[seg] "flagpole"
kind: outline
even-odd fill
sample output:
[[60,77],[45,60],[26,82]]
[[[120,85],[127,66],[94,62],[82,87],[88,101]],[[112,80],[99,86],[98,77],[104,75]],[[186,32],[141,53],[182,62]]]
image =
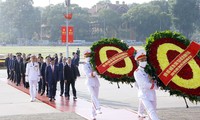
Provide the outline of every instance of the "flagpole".
[[[69,51],[68,38],[68,28],[69,22],[67,18],[66,21],[66,56],[68,59],[69,55]],[[68,6],[66,6],[67,8],[67,16],[68,14]]]
[[[69,50],[68,37],[68,31],[69,21],[70,20],[66,19],[66,56],[68,59],[69,55]],[[66,14],[68,15],[69,10],[68,9],[70,5],[69,4],[68,0],[66,0],[64,1],[68,3],[64,3],[66,4]]]

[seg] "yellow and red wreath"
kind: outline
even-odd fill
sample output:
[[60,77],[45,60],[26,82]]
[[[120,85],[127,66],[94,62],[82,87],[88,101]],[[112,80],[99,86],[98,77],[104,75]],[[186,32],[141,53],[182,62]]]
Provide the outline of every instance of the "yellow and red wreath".
[[[103,39],[96,42],[95,42],[91,48],[92,53],[91,56],[91,62],[94,68],[100,75],[102,77],[109,81],[114,82],[130,83],[135,81],[133,77],[133,73],[136,68],[137,68],[137,64],[133,56],[134,52],[135,52],[133,48],[131,48],[129,49],[128,45],[120,40],[115,38],[111,38],[113,39]],[[106,67],[106,65],[109,66],[107,69],[102,70],[102,66]],[[110,65],[110,66],[108,65],[109,63]],[[129,57],[128,55],[129,53]],[[101,66],[101,70],[100,68]]]
[[[161,32],[157,32],[153,34],[148,38],[147,39],[145,48],[147,52],[148,62],[152,70],[155,71],[154,75],[158,75],[155,77],[159,78],[158,77],[171,62],[180,54],[190,45],[190,41],[185,37],[181,34],[169,31],[165,31]],[[195,101],[200,101],[199,97],[200,95],[200,53],[197,55],[184,66],[172,79],[166,87],[164,84],[159,85],[166,89],[170,91],[170,94],[176,94],[177,96],[181,96],[188,97],[190,100]],[[159,83],[163,83],[161,79],[157,79]],[[197,47],[199,47],[198,44]]]

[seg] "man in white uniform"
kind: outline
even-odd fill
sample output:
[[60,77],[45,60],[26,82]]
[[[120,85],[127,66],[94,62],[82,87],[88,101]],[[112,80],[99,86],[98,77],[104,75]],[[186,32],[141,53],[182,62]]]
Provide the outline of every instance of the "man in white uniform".
[[97,115],[95,114],[102,114],[102,112],[100,110],[100,105],[98,99],[99,92],[99,88],[100,84],[98,79],[97,77],[97,73],[93,70],[91,65],[90,62],[90,57],[91,53],[90,50],[86,50],[84,53],[85,62],[83,66],[83,68],[85,72],[87,78],[86,83],[87,86],[91,96],[91,100],[93,105],[92,108],[92,114],[91,116],[92,120],[96,120],[95,116]]
[[135,70],[134,75],[136,81],[138,86],[138,95],[139,99],[142,103],[143,104],[148,115],[151,120],[159,120],[159,119],[156,112],[156,96],[155,89],[157,89],[156,83],[149,76],[144,70],[147,64],[147,60],[146,53],[144,50],[139,50],[141,51],[138,51],[135,57],[135,60],[137,60],[139,64],[138,68]]
[[37,59],[35,55],[32,55],[31,58],[31,62],[27,64],[26,69],[26,81],[30,82],[29,83],[30,88],[29,89],[31,100],[32,103],[33,101],[34,103],[35,99],[37,92],[37,84],[40,79],[40,72],[39,65],[37,61]]

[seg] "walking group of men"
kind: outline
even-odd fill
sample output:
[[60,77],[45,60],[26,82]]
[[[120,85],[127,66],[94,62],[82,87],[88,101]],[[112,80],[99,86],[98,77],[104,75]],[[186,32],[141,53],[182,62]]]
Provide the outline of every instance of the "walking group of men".
[[56,53],[53,57],[49,56],[45,57],[45,61],[41,54],[38,54],[38,56],[30,54],[26,56],[25,54],[17,53],[16,56],[10,53],[6,59],[5,62],[7,69],[7,71],[8,79],[15,83],[18,87],[22,82],[25,88],[29,88],[32,103],[35,99],[37,92],[42,96],[46,91],[46,94],[49,98],[50,101],[54,101],[55,99],[57,87],[57,82],[60,82],[60,97],[64,94],[67,99],[71,98],[70,97],[70,84],[72,87],[73,95],[73,99],[76,100],[77,98],[75,84],[77,77],[81,75],[80,74],[78,69],[79,63],[79,56],[77,53],[73,53],[73,58],[69,57],[68,58],[64,57],[63,56],[61,52],[60,54],[60,58]]
[[[44,63],[43,58],[39,53],[37,58],[35,55],[28,55],[26,59],[25,54],[21,55],[19,52],[16,57],[11,54],[6,58],[6,62],[8,77],[10,80],[16,83],[16,85],[20,85],[21,79],[25,88],[29,86],[25,83],[29,82],[30,90],[31,101],[35,101],[35,98],[37,93],[36,89],[42,96],[45,92],[48,96],[50,101],[54,101],[56,93],[57,88],[57,82],[60,81],[60,97],[64,94],[67,99],[71,98],[69,92],[70,85],[72,86],[73,98],[74,100],[77,99],[76,93],[75,82],[77,78],[80,74],[78,69],[79,63],[80,51],[73,54],[73,59],[64,57],[60,54],[59,60],[57,54],[53,57],[47,56]],[[140,51],[138,51],[135,57],[135,60],[138,61],[138,69],[134,71],[134,77],[136,81],[136,85],[138,89],[139,104],[138,113],[139,117],[143,118],[144,108],[148,114],[148,115],[151,120],[159,120],[159,119],[156,113],[156,95],[155,90],[157,87],[155,82],[144,70],[147,64],[146,52],[143,50]],[[91,97],[92,105],[92,109],[91,116],[93,120],[95,120],[96,115],[102,113],[100,109],[100,105],[98,100],[99,90],[100,83],[97,77],[97,73],[93,70],[90,62],[90,58],[91,54],[90,50],[86,50],[84,53],[85,63],[84,61],[83,69],[85,73],[87,78],[86,80],[86,84],[90,93]]]

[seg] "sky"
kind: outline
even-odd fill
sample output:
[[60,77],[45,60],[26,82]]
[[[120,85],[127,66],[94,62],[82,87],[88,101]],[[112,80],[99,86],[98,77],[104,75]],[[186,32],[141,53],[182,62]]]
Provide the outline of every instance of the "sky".
[[[90,8],[98,2],[103,0],[71,0],[72,5],[73,4],[77,4],[82,7],[85,7]],[[33,0],[34,2],[34,6],[37,6],[44,7],[49,5],[49,3],[52,4],[64,3],[65,0]],[[123,2],[121,1],[125,1],[125,3],[130,4],[134,2],[135,3],[142,3],[152,1],[152,0],[111,0],[112,3],[116,3],[114,2],[119,1],[121,3]]]

